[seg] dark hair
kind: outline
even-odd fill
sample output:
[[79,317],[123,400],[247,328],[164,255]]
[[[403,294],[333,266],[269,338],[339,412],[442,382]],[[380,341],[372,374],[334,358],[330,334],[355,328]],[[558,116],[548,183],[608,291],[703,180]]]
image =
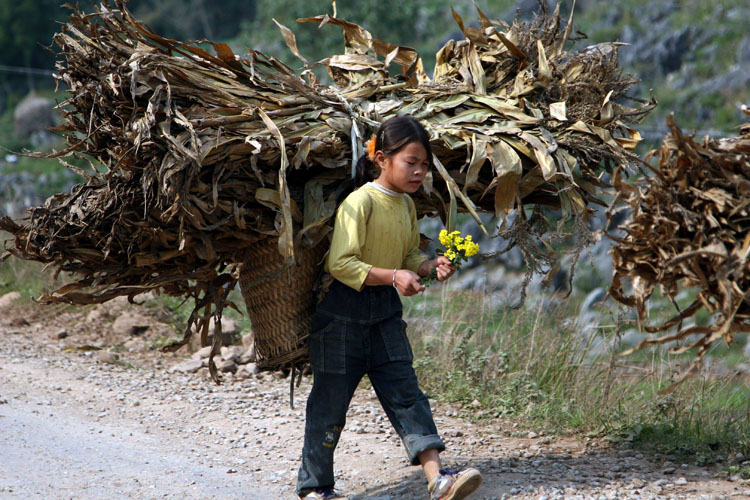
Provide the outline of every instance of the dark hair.
[[[404,115],[390,118],[382,123],[375,135],[376,139],[375,151],[381,150],[387,156],[392,156],[412,142],[418,142],[423,145],[427,153],[428,164],[432,165],[432,153],[428,134],[419,121],[409,115]],[[366,152],[357,161],[354,184],[358,187],[370,181],[374,180],[377,167]]]

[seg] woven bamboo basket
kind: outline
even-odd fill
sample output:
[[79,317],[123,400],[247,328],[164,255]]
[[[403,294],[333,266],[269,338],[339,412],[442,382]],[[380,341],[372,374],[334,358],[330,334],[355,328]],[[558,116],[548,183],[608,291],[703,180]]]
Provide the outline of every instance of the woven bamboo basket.
[[283,258],[279,253],[276,239],[265,239],[249,247],[239,271],[239,285],[252,324],[259,369],[264,370],[279,370],[301,365],[309,360],[307,344],[309,329],[315,305],[315,286],[321,272],[326,245],[321,243],[312,248],[304,248],[296,252],[296,265],[285,266]]

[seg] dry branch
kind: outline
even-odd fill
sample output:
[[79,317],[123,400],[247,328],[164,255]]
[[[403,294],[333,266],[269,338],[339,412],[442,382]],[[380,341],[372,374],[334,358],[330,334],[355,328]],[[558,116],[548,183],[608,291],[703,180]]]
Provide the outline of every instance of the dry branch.
[[[648,306],[656,286],[676,306],[677,314],[663,324],[644,326],[645,332],[662,334],[642,342],[636,349],[651,345],[682,341],[682,345],[671,350],[676,353],[697,349],[696,359],[681,381],[698,369],[704,355],[720,338],[730,344],[736,332],[750,332],[750,179],[750,127],[743,126],[740,137],[697,141],[691,136],[685,136],[670,116],[668,122],[671,132],[664,140],[658,155],[658,167],[633,187],[616,176],[614,186],[631,211],[629,218],[621,227],[627,235],[617,239],[612,251],[614,273],[610,292],[615,299],[635,309],[642,323],[648,320]],[[676,301],[679,292],[692,289],[697,291],[696,301],[681,310]],[[695,325],[692,319],[702,309],[708,313],[712,322],[705,326]],[[628,295],[625,284],[632,290]]]

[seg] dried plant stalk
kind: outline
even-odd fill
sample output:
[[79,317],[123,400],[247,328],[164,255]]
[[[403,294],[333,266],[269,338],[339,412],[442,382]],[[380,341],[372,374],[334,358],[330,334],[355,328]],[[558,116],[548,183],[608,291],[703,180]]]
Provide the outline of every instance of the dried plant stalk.
[[[650,176],[632,187],[617,176],[614,184],[621,200],[629,206],[630,216],[621,227],[627,235],[617,240],[612,252],[614,273],[610,291],[614,299],[635,309],[641,322],[648,322],[648,304],[656,287],[675,305],[678,314],[662,324],[644,326],[644,331],[662,335],[642,341],[635,350],[651,345],[683,341],[683,345],[672,348],[675,354],[697,348],[696,359],[678,383],[697,370],[706,352],[721,339],[731,344],[736,333],[750,331],[750,174],[750,127],[744,126],[739,137],[698,141],[691,136],[685,136],[670,115],[668,122],[671,132],[664,140],[660,150],[651,154],[658,155],[658,165]],[[698,291],[695,301],[681,311],[675,301],[679,291],[692,289]],[[711,323],[705,326],[683,324],[703,309],[711,316]],[[629,284],[632,291],[627,293],[624,286]]]

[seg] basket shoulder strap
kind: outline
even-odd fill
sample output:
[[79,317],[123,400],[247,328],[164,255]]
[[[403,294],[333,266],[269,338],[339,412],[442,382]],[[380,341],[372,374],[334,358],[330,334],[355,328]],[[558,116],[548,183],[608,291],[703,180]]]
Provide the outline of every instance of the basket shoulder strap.
[[368,213],[366,219],[366,225],[368,224],[373,210],[373,205],[374,203],[371,194],[365,190],[366,195],[367,194],[369,201],[369,208]]

